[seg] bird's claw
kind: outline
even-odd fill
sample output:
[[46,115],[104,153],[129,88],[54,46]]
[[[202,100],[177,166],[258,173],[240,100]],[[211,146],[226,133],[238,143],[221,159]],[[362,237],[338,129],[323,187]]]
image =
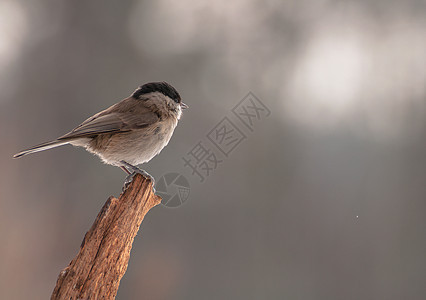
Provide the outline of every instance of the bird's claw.
[[[128,185],[132,182],[133,179],[136,174],[140,174],[152,182],[152,185],[154,188],[155,184],[155,178],[145,171],[135,166],[124,161],[121,161],[121,162],[125,167],[126,168],[131,169],[129,170],[134,171],[126,177],[124,184],[123,191],[127,189]],[[155,189],[153,188],[154,189],[154,193],[155,193]]]
[[[123,189],[123,191],[125,191],[133,180],[133,179],[136,174],[140,174],[152,182],[152,186],[154,187],[155,185],[155,178],[145,171],[138,168],[135,170],[125,178]],[[155,189],[154,188],[154,193],[155,193]]]

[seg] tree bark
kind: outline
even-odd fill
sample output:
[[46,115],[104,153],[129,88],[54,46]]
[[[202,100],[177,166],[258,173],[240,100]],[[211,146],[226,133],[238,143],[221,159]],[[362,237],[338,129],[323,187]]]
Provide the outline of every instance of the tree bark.
[[104,205],[91,228],[86,234],[80,247],[79,253],[59,275],[51,299],[114,299],[117,293],[120,281],[126,271],[134,238],[138,231],[144,217],[149,210],[161,202],[161,198],[154,193],[151,181],[140,174],[136,174],[127,189],[122,193],[118,199],[111,196]]

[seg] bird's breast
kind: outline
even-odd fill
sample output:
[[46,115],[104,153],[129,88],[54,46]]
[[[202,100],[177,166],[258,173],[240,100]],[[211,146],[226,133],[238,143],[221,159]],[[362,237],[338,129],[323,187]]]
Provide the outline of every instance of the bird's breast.
[[178,120],[168,119],[166,120],[162,120],[143,128],[135,129],[125,132],[120,132],[102,137],[100,136],[96,138],[101,140],[101,143],[91,142],[95,147],[88,148],[88,150],[98,155],[105,163],[115,165],[120,165],[120,161],[123,160],[131,164],[136,165],[147,162],[155,156],[167,145],[171,138]]

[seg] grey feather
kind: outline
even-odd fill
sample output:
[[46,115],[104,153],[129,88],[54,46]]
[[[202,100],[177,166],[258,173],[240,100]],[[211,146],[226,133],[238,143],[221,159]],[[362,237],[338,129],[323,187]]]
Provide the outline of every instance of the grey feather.
[[70,143],[67,141],[61,141],[56,140],[52,141],[37,145],[30,148],[22,151],[14,155],[13,158],[18,158],[24,156],[28,154],[35,153],[41,151],[47,150],[53,148],[64,145]]
[[119,132],[126,132],[135,129],[141,128],[154,123],[159,119],[155,113],[149,112],[137,115],[128,113],[112,113],[105,115],[97,115],[87,120],[70,132],[58,138],[58,140],[66,140],[84,137],[89,137],[97,134]]

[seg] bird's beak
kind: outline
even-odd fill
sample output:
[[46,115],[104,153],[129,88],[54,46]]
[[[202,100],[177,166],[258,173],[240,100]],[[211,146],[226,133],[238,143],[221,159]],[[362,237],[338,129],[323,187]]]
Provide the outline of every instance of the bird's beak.
[[180,105],[182,109],[185,109],[190,107],[186,104],[182,102],[181,101]]

